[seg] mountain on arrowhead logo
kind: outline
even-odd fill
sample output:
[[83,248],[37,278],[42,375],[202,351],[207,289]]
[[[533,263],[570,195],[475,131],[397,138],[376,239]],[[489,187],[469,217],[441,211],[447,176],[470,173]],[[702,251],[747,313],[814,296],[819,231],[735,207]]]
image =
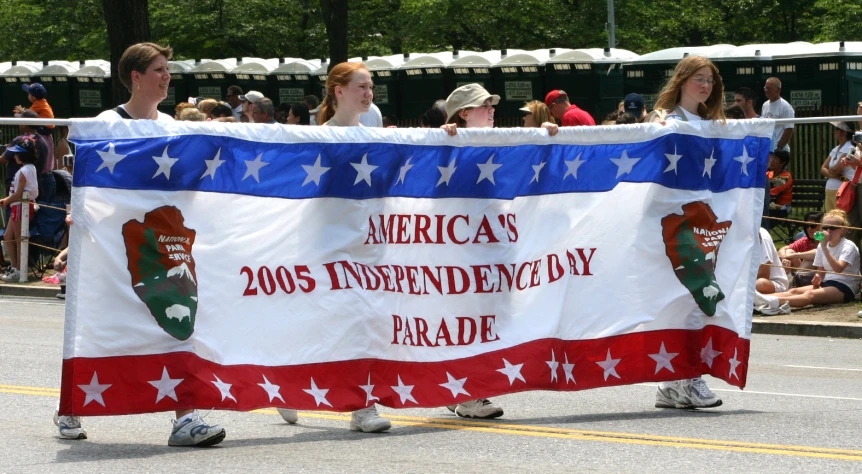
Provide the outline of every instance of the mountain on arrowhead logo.
[[192,251],[196,232],[184,226],[184,218],[180,210],[172,206],[164,206],[147,213],[142,222],[133,219],[123,225],[122,234],[124,239],[133,289],[162,329],[178,340],[187,340],[193,333],[198,302],[195,266]]
[[717,304],[725,297],[715,278],[715,270],[720,246],[732,223],[728,221],[718,222],[717,217],[709,205],[703,202],[691,202],[682,206],[683,215],[671,214],[662,218],[662,233],[667,255],[674,269],[674,273],[680,282],[689,290],[698,306],[707,316],[715,316]]

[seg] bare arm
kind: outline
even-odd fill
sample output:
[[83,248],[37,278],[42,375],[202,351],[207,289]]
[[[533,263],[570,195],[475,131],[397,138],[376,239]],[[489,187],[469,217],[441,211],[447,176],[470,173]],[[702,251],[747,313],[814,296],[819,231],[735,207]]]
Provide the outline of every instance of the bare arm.
[[794,129],[790,128],[784,130],[782,136],[779,140],[776,147],[780,149],[785,147],[790,141],[792,137]]

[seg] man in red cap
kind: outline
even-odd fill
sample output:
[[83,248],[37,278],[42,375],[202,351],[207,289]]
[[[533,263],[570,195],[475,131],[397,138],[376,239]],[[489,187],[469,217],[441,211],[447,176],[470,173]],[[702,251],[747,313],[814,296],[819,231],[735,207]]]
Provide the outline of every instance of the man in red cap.
[[569,99],[565,91],[561,90],[554,90],[546,94],[545,103],[549,109],[551,115],[564,127],[569,126],[596,125],[594,120],[590,114],[580,108],[576,105],[570,103]]

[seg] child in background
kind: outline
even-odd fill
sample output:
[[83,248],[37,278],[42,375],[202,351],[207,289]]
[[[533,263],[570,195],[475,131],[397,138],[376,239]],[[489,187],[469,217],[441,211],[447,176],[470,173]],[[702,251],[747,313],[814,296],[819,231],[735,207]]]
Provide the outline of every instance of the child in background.
[[38,196],[38,175],[35,165],[37,158],[35,136],[25,134],[19,143],[7,149],[15,154],[15,159],[21,166],[13,178],[9,196],[0,201],[0,206],[3,210],[12,205],[11,213],[4,237],[6,247],[12,264],[6,272],[0,276],[0,280],[8,282],[19,281],[20,277],[19,268],[19,245],[21,234],[21,225],[22,211],[20,202],[25,191],[29,193],[30,205],[30,218],[32,219],[35,211],[33,203]]

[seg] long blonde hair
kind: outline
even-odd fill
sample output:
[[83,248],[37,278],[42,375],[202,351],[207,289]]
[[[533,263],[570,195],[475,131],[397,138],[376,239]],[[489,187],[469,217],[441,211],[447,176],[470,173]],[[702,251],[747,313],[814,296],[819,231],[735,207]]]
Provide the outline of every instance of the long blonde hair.
[[537,100],[533,100],[533,101],[526,103],[525,107],[530,110],[531,115],[532,114],[537,127],[541,127],[542,124],[546,122],[553,122],[550,117],[549,107],[544,102]]
[[337,105],[337,101],[335,91],[335,86],[346,87],[350,83],[353,73],[360,69],[367,69],[363,62],[354,63],[344,62],[336,65],[329,71],[327,76],[325,96],[318,115],[317,120],[318,124],[324,124],[334,116]]
[[690,55],[679,62],[676,66],[672,75],[665,84],[658,96],[655,106],[656,111],[672,110],[680,103],[683,84],[703,67],[709,67],[713,74],[714,85],[710,95],[705,103],[698,104],[698,114],[701,118],[709,120],[725,120],[724,107],[724,85],[718,69],[710,59],[702,56]]

